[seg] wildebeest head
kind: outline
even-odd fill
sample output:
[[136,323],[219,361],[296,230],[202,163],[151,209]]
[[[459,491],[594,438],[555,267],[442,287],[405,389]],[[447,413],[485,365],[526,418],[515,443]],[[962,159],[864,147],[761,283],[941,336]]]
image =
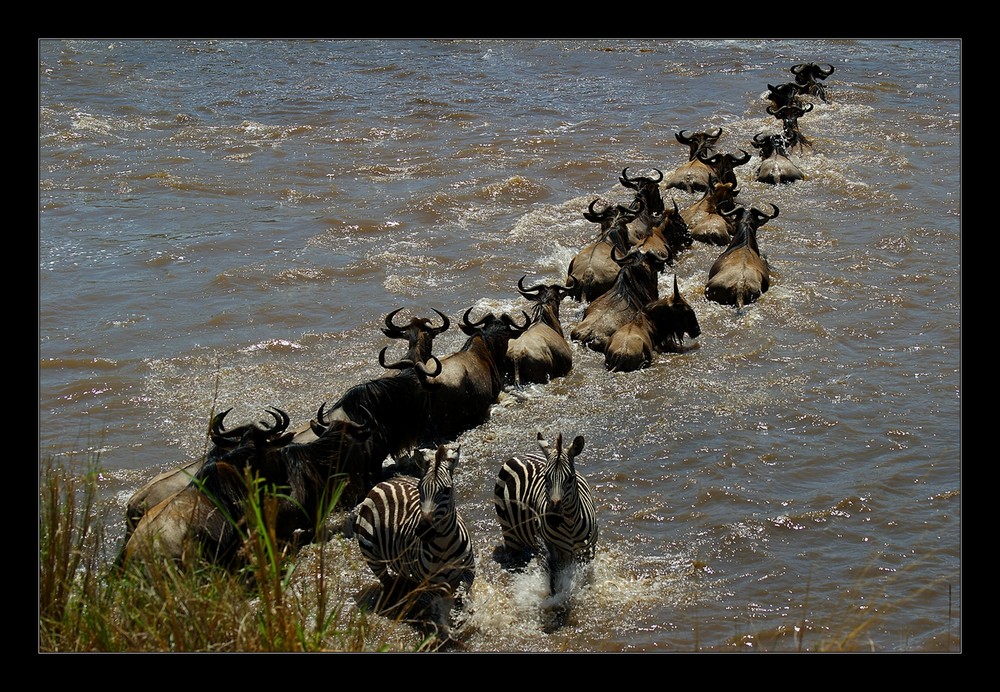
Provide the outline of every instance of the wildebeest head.
[[620,183],[627,188],[635,190],[635,201],[641,201],[641,206],[636,205],[632,207],[639,212],[645,210],[648,214],[655,215],[661,214],[664,210],[664,206],[658,183],[663,180],[663,173],[655,168],[656,177],[640,176],[630,178],[627,174],[627,166],[620,176]]
[[800,105],[801,101],[799,97],[802,92],[802,86],[793,82],[776,85],[767,84],[768,90],[767,98],[776,110],[788,105]]
[[672,255],[690,247],[694,241],[687,224],[680,212],[676,200],[671,198],[673,210],[664,210],[662,222],[657,226],[671,254],[672,261]]
[[215,450],[210,451],[210,456],[217,455],[233,449],[240,445],[247,433],[251,433],[261,440],[277,440],[283,435],[293,435],[293,433],[286,433],[290,420],[289,416],[282,410],[272,407],[266,411],[275,421],[274,426],[269,426],[266,421],[261,421],[257,424],[250,423],[228,430],[224,427],[224,419],[233,408],[227,409],[213,416],[210,426],[210,437],[215,446]]
[[674,135],[677,141],[689,147],[689,161],[693,161],[697,159],[699,154],[703,152],[709,155],[714,152],[714,148],[720,137],[723,131],[720,126],[715,132],[697,132],[690,135],[685,135],[686,130],[681,130]]
[[572,295],[575,288],[576,281],[572,276],[568,277],[566,284],[551,284],[539,283],[529,287],[524,286],[525,275],[518,280],[517,286],[519,293],[525,298],[533,303],[531,318],[532,323],[542,321],[562,333],[559,324],[559,307],[563,299],[568,295]]
[[489,342],[493,337],[498,336],[502,339],[514,338],[527,329],[531,321],[529,315],[523,311],[524,323],[519,325],[508,313],[504,313],[498,318],[490,311],[480,319],[474,322],[469,319],[474,308],[470,307],[463,315],[461,327],[462,331],[472,339],[478,336]]
[[732,210],[722,215],[734,218],[736,223],[736,231],[727,251],[742,245],[749,245],[759,255],[759,249],[757,244],[756,231],[769,220],[776,218],[779,214],[779,208],[771,202],[773,213],[769,215],[754,207],[747,211],[743,205],[737,206]]
[[800,92],[817,96],[824,102],[828,102],[825,87],[821,82],[831,75],[834,71],[834,66],[827,64],[829,70],[824,70],[821,66],[814,63],[806,63],[793,66],[789,69],[795,76],[795,81],[800,87]]
[[448,329],[450,325],[450,321],[446,315],[437,309],[433,309],[440,317],[442,321],[440,325],[434,326],[431,319],[420,317],[413,317],[408,324],[395,324],[394,317],[404,309],[400,308],[387,314],[385,318],[385,326],[381,331],[390,338],[407,340],[408,344],[406,359],[422,362],[426,361],[431,357],[433,339]]
[[749,162],[752,157],[749,153],[740,148],[740,154],[718,153],[708,156],[700,154],[698,159],[713,169],[714,177],[711,183],[718,182],[726,183],[731,182],[735,188],[738,187],[738,181],[736,177],[734,169]]

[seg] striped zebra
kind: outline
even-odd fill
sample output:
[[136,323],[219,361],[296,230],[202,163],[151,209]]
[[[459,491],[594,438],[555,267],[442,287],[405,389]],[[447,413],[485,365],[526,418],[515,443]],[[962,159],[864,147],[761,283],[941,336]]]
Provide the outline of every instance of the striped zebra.
[[450,638],[449,617],[455,602],[455,592],[461,584],[468,590],[475,576],[475,560],[469,534],[461,517],[456,510],[452,475],[460,457],[460,447],[441,446],[436,451],[420,450],[426,469],[421,479],[410,476],[398,476],[376,485],[359,507],[355,523],[355,532],[364,558],[382,585],[384,595],[397,593],[396,589],[403,588],[402,600],[396,606],[409,602],[409,596],[431,596],[434,622],[439,635]]
[[593,559],[598,535],[598,525],[591,490],[585,478],[575,470],[574,459],[584,448],[584,438],[578,435],[567,450],[559,433],[553,446],[538,432],[538,444],[544,454],[530,453],[508,459],[499,472],[494,491],[494,503],[503,534],[504,549],[513,566],[523,566],[535,552],[545,555],[554,594],[556,573],[572,562],[588,562]]

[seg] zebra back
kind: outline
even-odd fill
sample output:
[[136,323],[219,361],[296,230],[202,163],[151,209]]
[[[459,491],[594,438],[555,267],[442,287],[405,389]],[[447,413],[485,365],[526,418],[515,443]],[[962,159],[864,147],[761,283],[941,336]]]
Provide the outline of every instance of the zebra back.
[[456,510],[452,474],[459,457],[459,450],[443,446],[438,449],[421,479],[407,476],[399,476],[376,485],[361,504],[355,523],[355,530],[361,551],[376,577],[386,585],[394,576],[411,582],[412,589],[428,586],[440,589],[450,596],[460,583],[470,584],[474,578],[475,565],[471,541],[464,522]]
[[529,453],[522,456],[511,457],[503,465],[498,474],[494,490],[494,506],[501,528],[505,549],[510,557],[524,557],[523,553],[540,550],[543,546],[540,528],[539,510],[543,505],[545,492],[544,475],[546,458],[537,453]]

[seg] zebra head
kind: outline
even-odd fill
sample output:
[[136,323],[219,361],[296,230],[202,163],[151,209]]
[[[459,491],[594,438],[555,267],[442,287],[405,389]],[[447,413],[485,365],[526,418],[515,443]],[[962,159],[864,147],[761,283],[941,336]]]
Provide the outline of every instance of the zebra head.
[[419,504],[420,514],[416,533],[422,537],[429,532],[446,533],[456,521],[454,490],[452,475],[457,465],[460,455],[460,445],[452,446],[440,445],[434,454],[433,459],[429,459],[430,450],[420,450],[427,462],[427,468],[419,483]]
[[561,517],[564,503],[568,505],[574,504],[577,492],[577,479],[574,458],[584,449],[584,436],[577,436],[568,449],[564,448],[562,433],[558,434],[554,445],[544,438],[543,434],[538,432],[538,443],[546,459],[544,474],[547,503],[553,514],[545,513],[550,524],[557,524]]

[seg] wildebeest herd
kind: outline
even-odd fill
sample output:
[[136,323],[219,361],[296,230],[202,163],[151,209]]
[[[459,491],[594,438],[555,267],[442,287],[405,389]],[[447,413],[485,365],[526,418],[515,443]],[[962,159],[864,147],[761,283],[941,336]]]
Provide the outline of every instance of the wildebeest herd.
[[[186,564],[205,559],[235,570],[244,565],[249,501],[268,490],[277,501],[272,520],[274,536],[288,550],[322,538],[325,518],[335,507],[351,511],[354,520],[345,524],[385,593],[397,599],[381,603],[388,610],[404,605],[412,594],[431,595],[431,624],[439,636],[447,639],[453,602],[475,579],[475,561],[468,531],[456,507],[453,476],[460,457],[459,435],[485,421],[503,389],[563,377],[573,369],[573,341],[602,354],[608,371],[635,371],[652,365],[656,356],[693,350],[701,333],[695,311],[680,293],[676,272],[667,295],[659,295],[660,275],[696,242],[726,247],[708,270],[705,299],[742,310],[770,288],[770,268],[757,243],[757,230],[780,212],[741,205],[735,169],[752,161],[750,152],[719,152],[722,127],[704,132],[677,131],[676,140],[689,149],[687,161],[669,174],[637,175],[624,168],[618,182],[633,195],[629,204],[590,203],[582,216],[599,227],[593,240],[577,252],[559,281],[526,283],[527,275],[516,280],[516,290],[532,307],[517,314],[488,312],[475,318],[471,307],[457,320],[467,339],[460,349],[445,355],[433,354],[433,340],[452,326],[452,319],[435,309],[436,317],[399,318],[402,307],[384,316],[384,336],[408,343],[405,355],[389,361],[387,345],[377,356],[385,374],[351,387],[333,404],[322,403],[311,420],[292,428],[289,415],[275,406],[266,411],[270,419],[226,428],[226,410],[213,416],[209,426],[210,445],[205,455],[153,478],[130,498],[126,510],[126,534],[118,560],[122,569],[163,558]],[[502,545],[496,554],[508,569],[520,569],[536,554],[549,570],[551,591],[557,590],[557,574],[571,564],[592,560],[599,530],[591,489],[573,463],[585,447],[584,437],[547,439],[540,431],[536,440],[541,452],[509,457],[497,474],[494,499]],[[751,143],[761,159],[753,179],[766,184],[790,183],[806,178],[792,159],[807,153],[813,145],[799,130],[799,120],[816,106],[810,97],[829,102],[823,82],[835,69],[808,63],[792,66],[795,81],[768,87],[766,112],[781,123],[777,132],[755,134]],[[568,298],[586,306],[581,320],[565,335],[559,307]],[[672,189],[702,193],[700,200],[682,210],[662,192]]]

